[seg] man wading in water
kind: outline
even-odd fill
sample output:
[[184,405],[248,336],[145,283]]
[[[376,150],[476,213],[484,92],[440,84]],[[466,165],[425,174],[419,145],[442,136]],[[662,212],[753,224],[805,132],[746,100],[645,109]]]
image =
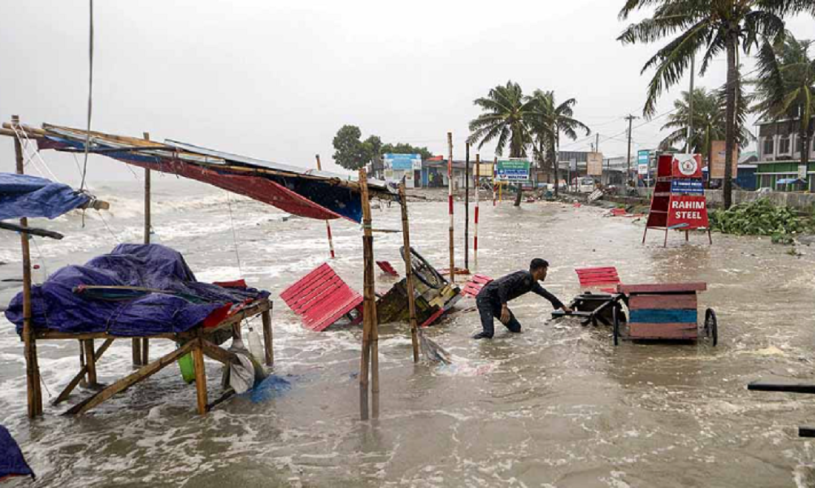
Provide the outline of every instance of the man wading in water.
[[521,333],[521,325],[507,306],[508,302],[531,291],[541,296],[549,301],[555,309],[562,309],[567,313],[572,312],[570,308],[565,306],[559,299],[540,286],[538,282],[545,279],[548,269],[548,262],[542,259],[536,258],[531,261],[529,271],[519,271],[492,281],[482,288],[476,299],[482,325],[483,331],[472,337],[475,339],[492,338],[494,334],[494,318],[498,318],[512,333]]

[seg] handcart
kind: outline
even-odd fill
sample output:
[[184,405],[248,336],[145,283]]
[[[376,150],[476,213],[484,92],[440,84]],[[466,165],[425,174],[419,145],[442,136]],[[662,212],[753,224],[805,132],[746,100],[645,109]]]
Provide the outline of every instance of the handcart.
[[704,321],[700,329],[698,322],[698,309],[697,294],[707,289],[706,283],[670,283],[668,284],[618,284],[616,293],[602,294],[584,293],[576,297],[568,306],[574,310],[569,314],[559,311],[552,312],[553,318],[559,318],[567,315],[582,317],[582,325],[603,323],[612,326],[614,346],[618,345],[621,339],[649,341],[696,341],[701,337],[710,339],[713,346],[718,344],[718,325],[715,311],[710,308],[705,310]]

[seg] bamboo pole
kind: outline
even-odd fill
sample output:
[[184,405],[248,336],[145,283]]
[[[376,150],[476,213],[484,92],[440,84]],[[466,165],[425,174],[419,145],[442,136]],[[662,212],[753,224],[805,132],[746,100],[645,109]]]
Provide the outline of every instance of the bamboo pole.
[[[273,347],[273,333],[272,324],[271,309],[262,312],[261,316],[263,328],[265,352],[265,360],[267,366],[273,366],[274,362]],[[274,303],[270,301],[270,307]]]
[[[364,262],[363,311],[363,328],[362,349],[360,373],[360,411],[362,420],[369,420],[369,384],[373,382],[374,375],[370,373],[378,363],[372,361],[374,334],[374,326],[376,319],[375,296],[374,292],[373,251],[373,235],[371,227],[371,215],[367,184],[367,176],[364,169],[359,169],[359,178],[363,216],[363,254]],[[378,382],[378,373],[374,376]]]
[[464,234],[465,238],[464,249],[464,268],[469,270],[469,191],[470,169],[470,144],[466,142],[465,161],[465,219]]
[[[152,226],[151,221],[151,169],[145,169],[144,210],[145,214],[144,227],[144,244],[150,244],[151,240],[151,230]],[[135,342],[141,341],[140,350],[139,365],[145,365],[149,364],[149,338],[136,338]],[[150,136],[148,132],[144,132],[143,137],[145,141],[150,141]]]
[[200,330],[192,350],[195,374],[196,392],[198,412],[201,416],[207,414],[207,393],[206,374],[204,360],[204,342],[202,338]]
[[[330,253],[331,260],[335,258],[335,252],[334,248],[331,228],[329,220],[325,220],[326,227]],[[321,171],[321,161],[318,153],[316,156],[316,162],[318,171]]]
[[478,233],[479,211],[479,201],[480,179],[480,154],[476,154],[476,169],[475,192],[475,200],[474,223],[474,260],[475,270],[478,270],[477,250],[478,252]]
[[[42,400],[36,346],[36,341],[33,334],[33,327],[31,323],[32,312],[31,295],[32,278],[31,273],[31,264],[29,242],[29,233],[20,233],[23,264],[23,330],[24,352],[26,364],[28,415],[30,419],[42,414]],[[24,175],[24,164],[22,147],[19,138],[15,137],[14,142],[17,174]],[[12,115],[12,124],[15,128],[19,127],[19,116]],[[27,218],[23,217],[19,220],[22,227],[28,227]]]
[[402,226],[405,270],[406,278],[406,288],[409,307],[409,316],[411,332],[411,337],[414,362],[419,362],[419,356],[418,327],[416,312],[415,297],[411,259],[409,229],[408,212],[406,198],[405,182],[403,180],[399,187],[399,195],[401,207]]
[[449,224],[449,250],[450,272],[450,283],[455,283],[455,270],[454,247],[454,216],[453,193],[453,154],[452,133],[448,131],[448,146],[449,150],[448,169],[448,202]]
[[94,347],[94,339],[87,339],[82,341],[85,351],[86,365],[87,381],[87,385],[92,388],[98,386],[96,367],[96,357]]

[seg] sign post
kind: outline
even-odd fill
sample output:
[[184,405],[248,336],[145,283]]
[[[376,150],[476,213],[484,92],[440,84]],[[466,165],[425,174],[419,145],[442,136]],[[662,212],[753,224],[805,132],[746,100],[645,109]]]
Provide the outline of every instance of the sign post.
[[701,162],[701,154],[663,154],[658,157],[656,182],[652,196],[651,207],[642,242],[645,243],[648,228],[660,228],[665,230],[665,238],[664,245],[667,246],[668,231],[673,229],[685,231],[686,242],[689,238],[689,230],[701,228],[707,229],[710,243],[712,243],[702,179]]

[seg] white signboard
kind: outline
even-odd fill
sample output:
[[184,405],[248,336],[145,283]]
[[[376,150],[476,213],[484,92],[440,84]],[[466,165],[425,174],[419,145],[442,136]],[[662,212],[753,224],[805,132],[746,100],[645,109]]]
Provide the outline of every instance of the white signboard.
[[798,167],[798,178],[802,180],[806,181],[807,177],[807,165],[801,164]]
[[638,164],[638,174],[641,175],[648,175],[649,173],[649,166],[646,162],[646,164],[639,163],[641,164]]

